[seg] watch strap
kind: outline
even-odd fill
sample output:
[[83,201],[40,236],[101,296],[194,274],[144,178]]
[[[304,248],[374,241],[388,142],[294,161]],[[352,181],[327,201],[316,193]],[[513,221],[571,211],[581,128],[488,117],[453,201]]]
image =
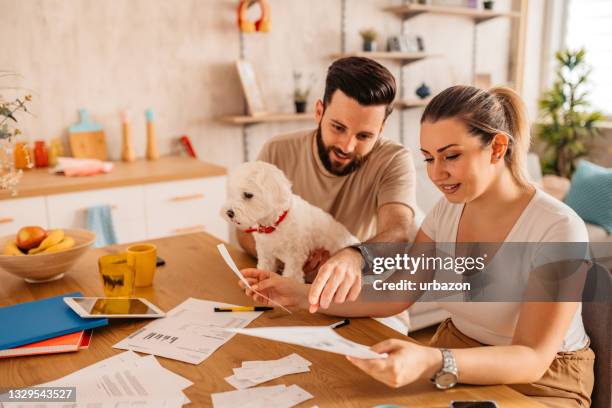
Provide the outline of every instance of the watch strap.
[[[453,387],[458,381],[458,368],[453,354],[450,349],[442,348],[440,349],[443,359],[443,366],[440,371],[437,372],[431,380],[431,381],[435,383],[436,387],[440,389],[447,389]],[[455,379],[455,383],[448,385],[443,385],[438,382],[438,378],[445,374],[450,374],[454,375]]]

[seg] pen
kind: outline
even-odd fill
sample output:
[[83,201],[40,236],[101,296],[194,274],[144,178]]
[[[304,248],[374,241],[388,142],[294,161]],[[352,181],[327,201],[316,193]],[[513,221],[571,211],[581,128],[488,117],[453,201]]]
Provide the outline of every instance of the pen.
[[265,306],[241,306],[239,307],[215,307],[214,310],[216,312],[236,312],[261,311],[267,311],[275,309],[273,307]]
[[328,326],[333,329],[345,326],[350,324],[350,320],[348,319],[344,319],[346,320],[339,321]]

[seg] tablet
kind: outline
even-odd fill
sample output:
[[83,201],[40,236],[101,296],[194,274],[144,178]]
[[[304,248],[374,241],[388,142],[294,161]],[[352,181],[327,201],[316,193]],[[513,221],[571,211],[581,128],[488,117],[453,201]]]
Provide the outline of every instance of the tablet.
[[82,318],[157,318],[165,316],[165,313],[147,300],[142,298],[120,298],[98,297],[64,297],[64,302]]

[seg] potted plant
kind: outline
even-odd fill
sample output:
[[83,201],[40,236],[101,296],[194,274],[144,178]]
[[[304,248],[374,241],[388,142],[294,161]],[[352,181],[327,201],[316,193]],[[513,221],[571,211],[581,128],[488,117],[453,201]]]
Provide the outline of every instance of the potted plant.
[[363,42],[363,51],[370,52],[376,51],[377,45],[376,40],[378,37],[377,31],[372,28],[368,28],[360,31],[359,33],[362,38]]
[[556,59],[559,64],[555,74],[556,79],[551,89],[544,93],[539,103],[542,124],[538,127],[537,138],[544,143],[544,153],[542,157],[542,164],[543,172],[547,174],[555,174],[569,179],[574,172],[577,159],[588,154],[589,150],[587,142],[599,133],[594,125],[604,117],[600,111],[589,111],[588,93],[584,88],[588,81],[588,76],[591,70],[585,60],[585,49],[575,51],[565,50],[556,53]]
[[494,1],[492,0],[485,0],[483,3],[483,8],[486,10],[492,10],[494,5]]
[[309,83],[305,85],[303,83],[303,74],[298,71],[293,71],[294,83],[294,89],[293,96],[295,108],[295,113],[305,113],[309,94],[314,84],[314,75],[311,75],[310,78]]

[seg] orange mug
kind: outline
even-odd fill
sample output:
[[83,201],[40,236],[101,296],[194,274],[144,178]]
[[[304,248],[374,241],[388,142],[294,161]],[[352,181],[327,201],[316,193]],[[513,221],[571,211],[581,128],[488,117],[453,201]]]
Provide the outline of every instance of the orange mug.
[[127,249],[127,255],[128,263],[135,269],[135,287],[147,287],[152,286],[157,262],[157,249],[155,245],[147,243],[142,243],[129,246]]

